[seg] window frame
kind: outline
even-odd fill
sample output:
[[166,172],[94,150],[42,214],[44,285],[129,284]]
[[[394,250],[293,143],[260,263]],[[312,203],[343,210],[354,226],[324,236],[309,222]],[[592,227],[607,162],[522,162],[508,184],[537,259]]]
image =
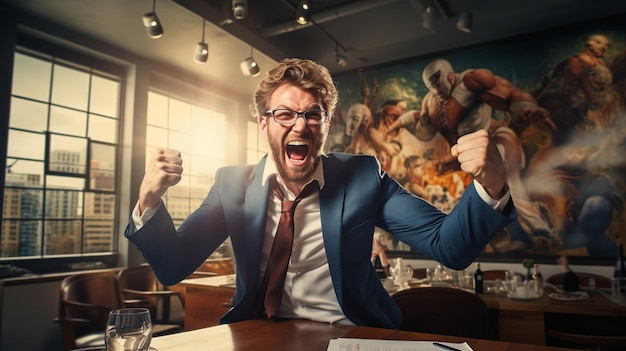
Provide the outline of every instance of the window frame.
[[[110,244],[112,249],[106,252],[88,253],[83,253],[84,227],[88,222],[82,213],[81,218],[81,252],[76,254],[51,256],[45,253],[45,233],[41,232],[38,239],[40,243],[39,256],[24,256],[0,257],[0,264],[16,265],[29,270],[34,273],[47,273],[113,267],[118,265],[120,258],[119,235],[117,235],[120,224],[118,213],[122,199],[121,193],[122,179],[122,162],[124,110],[124,98],[126,87],[127,68],[113,60],[109,60],[97,54],[92,55],[59,42],[42,38],[23,31],[17,31],[16,36],[16,44],[12,53],[13,58],[17,52],[62,65],[73,69],[82,70],[99,77],[111,78],[119,83],[119,103],[117,112],[117,125],[115,131],[117,135],[117,143],[90,140],[88,133],[83,137],[89,146],[86,151],[85,173],[76,177],[85,179],[85,186],[79,190],[83,197],[83,202],[87,193],[106,194],[114,194],[116,198],[114,206],[112,223],[113,235]],[[114,186],[112,191],[90,188],[90,156],[92,143],[116,146],[115,155]],[[49,171],[49,141],[50,133],[46,127],[45,136],[46,140],[43,176],[52,175],[69,176],[64,172]],[[43,223],[47,221],[44,211],[45,195],[41,195],[42,214],[36,219]],[[38,190],[44,193],[48,190],[45,185],[37,188],[27,188]],[[8,161],[8,153],[4,153],[4,159]],[[7,123],[7,132],[11,129]],[[0,212],[0,221],[4,219]],[[51,101],[47,101],[47,105],[51,105]],[[98,117],[99,113],[91,113]],[[10,99],[13,95],[9,90]],[[58,133],[51,134],[62,135]]]

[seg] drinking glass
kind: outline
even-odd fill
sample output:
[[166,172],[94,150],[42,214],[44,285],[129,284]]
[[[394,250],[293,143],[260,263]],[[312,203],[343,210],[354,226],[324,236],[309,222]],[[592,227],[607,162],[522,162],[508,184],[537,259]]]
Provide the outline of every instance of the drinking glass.
[[409,288],[408,281],[412,278],[413,270],[411,266],[404,264],[402,258],[396,258],[396,265],[391,269],[391,273],[394,279],[394,283],[399,286],[399,289],[404,289]]
[[125,308],[121,309],[110,311],[105,332],[105,341],[107,351],[148,351],[150,345],[152,333],[152,326],[149,309],[144,308]]

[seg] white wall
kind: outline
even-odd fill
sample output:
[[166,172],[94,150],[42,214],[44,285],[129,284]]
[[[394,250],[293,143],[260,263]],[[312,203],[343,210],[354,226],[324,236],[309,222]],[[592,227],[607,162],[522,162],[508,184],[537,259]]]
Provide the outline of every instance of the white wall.
[[53,322],[58,313],[58,300],[60,285],[60,280],[28,284],[4,286],[2,295],[0,341],[0,350],[5,351],[21,350],[36,351],[62,351],[62,346],[60,326]]

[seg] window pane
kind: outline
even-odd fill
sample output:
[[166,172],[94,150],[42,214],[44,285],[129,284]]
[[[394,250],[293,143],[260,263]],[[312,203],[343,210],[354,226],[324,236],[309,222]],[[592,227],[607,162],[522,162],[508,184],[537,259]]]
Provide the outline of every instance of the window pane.
[[86,253],[109,252],[113,251],[113,243],[112,239],[114,236],[114,221],[110,220],[85,220],[83,231],[83,245],[82,252]]
[[226,132],[226,116],[223,114],[214,113],[211,117],[211,122],[212,126],[207,132],[205,137],[212,141],[211,145],[211,149],[210,156],[216,159],[225,159],[226,155],[227,145],[227,138],[230,134]]
[[0,243],[0,257],[6,257],[29,256],[35,256],[39,255],[42,229],[42,222],[33,220],[23,220],[19,221],[15,220],[2,220],[2,233]]
[[148,101],[148,112],[147,123],[150,125],[166,128],[168,127],[168,103],[169,99],[165,96],[153,92],[149,92]]
[[86,111],[89,91],[89,74],[80,71],[56,64],[54,67],[54,77],[52,89],[52,95],[51,102],[55,104],[74,108]]
[[80,253],[82,225],[80,220],[69,220],[57,221],[47,220],[45,223],[45,245],[44,254],[45,256],[58,255],[64,255]]
[[159,147],[167,147],[168,143],[168,133],[167,129],[159,128],[151,126],[147,126],[147,134],[146,138],[147,140],[146,144],[147,144],[149,150],[148,155],[152,154],[154,152],[154,148]]
[[205,177],[189,176],[190,182],[190,196],[197,198],[204,199],[208,193],[212,184],[214,183],[214,177]]
[[24,54],[16,53],[15,56],[12,89],[12,94],[42,101],[49,101],[50,84],[52,65],[50,62],[35,58]]
[[79,210],[79,206],[82,206],[82,192],[67,190],[46,190],[45,209],[45,219],[68,219],[79,218],[81,210]]
[[49,131],[79,136],[86,136],[86,112],[78,111],[60,107],[51,106],[50,113],[50,124]]
[[85,195],[84,217],[87,219],[108,220],[113,220],[115,213],[116,194],[106,194],[90,192],[86,192]]
[[106,142],[113,143],[117,142],[117,137],[118,133],[117,125],[118,121],[115,119],[97,116],[95,115],[89,115],[89,129],[88,136],[93,140],[101,141]]
[[33,189],[13,188],[5,187],[4,192],[4,201],[7,206],[4,207],[3,214],[3,218],[8,219],[17,219],[22,218],[37,219],[42,217],[42,205],[43,194],[41,190]]
[[46,187],[51,188],[59,188],[80,190],[85,189],[85,179],[81,178],[62,176],[56,176],[46,175]]
[[45,131],[47,127],[47,113],[48,105],[44,103],[41,103],[14,97],[11,101],[10,123],[10,127],[36,131]]
[[191,141],[188,134],[171,131],[169,133],[169,140],[168,147],[179,151],[182,153],[186,153],[190,151],[190,143]]
[[7,186],[32,187],[42,188],[44,176],[44,162],[28,161],[28,160],[8,158],[7,161],[5,184]]
[[190,133],[191,129],[191,105],[175,99],[169,99],[169,129],[183,132]]
[[91,155],[90,184],[90,189],[95,190],[106,190],[111,191],[115,190],[115,176],[116,154],[116,150],[114,146],[95,143],[91,143],[91,149],[92,157]]
[[117,118],[119,109],[118,100],[120,93],[120,83],[103,77],[95,76],[92,77],[89,107],[90,112]]
[[80,175],[85,175],[86,171],[86,162],[87,158],[86,154],[87,146],[87,139],[72,137],[51,134],[50,137],[50,148],[48,157],[49,163],[49,171],[66,173]]
[[45,135],[41,134],[25,132],[14,130],[9,130],[8,145],[8,152],[7,157],[28,158],[42,160],[44,159],[45,141]]

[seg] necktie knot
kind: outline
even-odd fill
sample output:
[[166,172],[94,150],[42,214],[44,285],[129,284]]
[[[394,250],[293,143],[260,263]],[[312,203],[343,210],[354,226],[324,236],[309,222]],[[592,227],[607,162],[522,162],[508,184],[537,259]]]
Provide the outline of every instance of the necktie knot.
[[281,212],[294,212],[296,206],[299,201],[297,203],[296,201],[282,200],[281,205]]

